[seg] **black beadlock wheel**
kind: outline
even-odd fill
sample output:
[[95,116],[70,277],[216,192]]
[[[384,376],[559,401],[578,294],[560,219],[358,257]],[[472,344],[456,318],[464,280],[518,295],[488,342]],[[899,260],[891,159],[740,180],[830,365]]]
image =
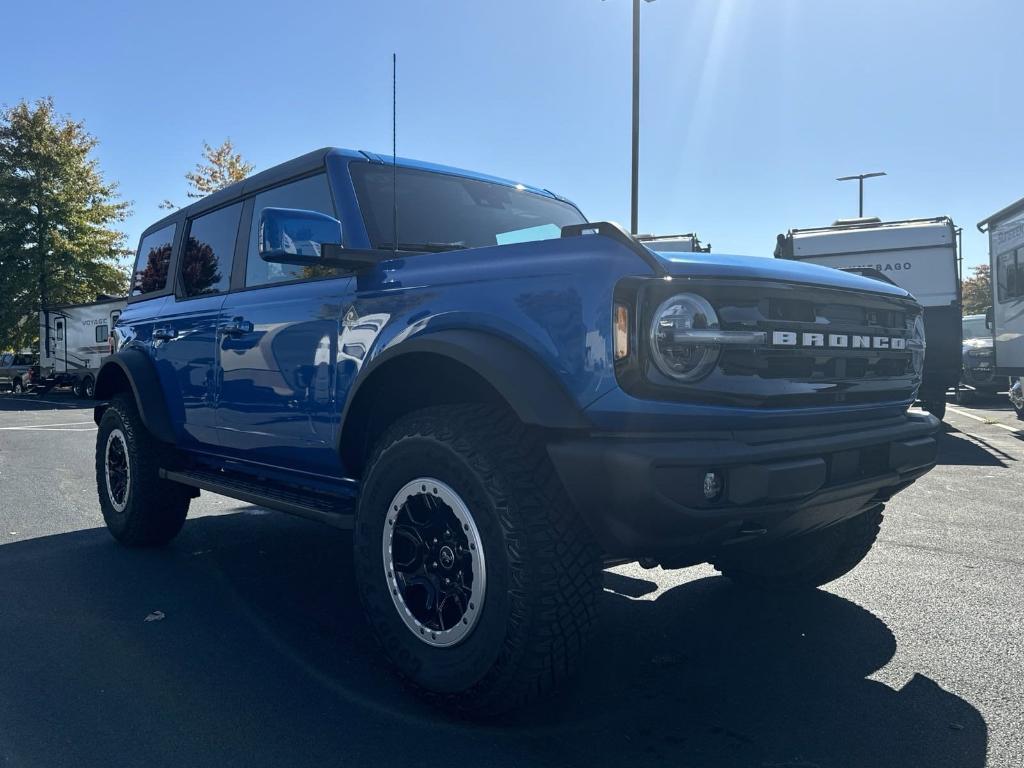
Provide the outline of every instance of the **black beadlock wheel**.
[[190,489],[159,477],[160,462],[168,457],[169,449],[150,435],[141,421],[133,397],[123,393],[112,398],[100,421],[96,449],[96,481],[101,509],[108,529],[115,539],[130,546],[161,546],[173,539],[183,526],[191,499]]
[[775,545],[740,555],[724,556],[713,561],[714,567],[731,580],[744,587],[759,589],[808,589],[817,587],[839,578],[849,572],[868,554],[878,535],[883,518],[884,505],[877,504],[854,517],[821,530],[798,536]]
[[544,449],[512,413],[492,406],[466,405],[429,408],[400,418],[379,441],[365,471],[354,533],[355,568],[361,599],[376,637],[406,683],[431,702],[467,715],[486,717],[516,708],[551,688],[572,672],[588,635],[601,589],[601,557],[587,529],[569,502]]

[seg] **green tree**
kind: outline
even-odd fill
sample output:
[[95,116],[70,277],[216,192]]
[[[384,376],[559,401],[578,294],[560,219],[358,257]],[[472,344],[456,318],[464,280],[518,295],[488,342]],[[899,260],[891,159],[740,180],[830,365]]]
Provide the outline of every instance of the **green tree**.
[[86,131],[83,123],[57,114],[50,98],[0,109],[0,308],[0,347],[26,347],[38,334],[37,311],[43,304],[52,305],[92,301],[101,293],[120,295],[127,293],[127,269],[120,263],[127,254],[125,234],[114,226],[126,217],[130,204],[117,200],[117,184],[105,182],[93,153],[98,140]]
[[[195,170],[184,174],[189,186],[187,193],[188,198],[200,198],[245,178],[252,172],[254,166],[243,159],[240,153],[236,152],[231,139],[227,138],[218,147],[211,147],[207,142],[203,142],[203,162],[197,163]],[[180,207],[166,198],[160,205],[161,208],[170,209]]]
[[983,314],[988,307],[992,306],[992,291],[990,265],[986,264],[973,266],[973,275],[963,280],[962,285],[962,292],[963,314]]

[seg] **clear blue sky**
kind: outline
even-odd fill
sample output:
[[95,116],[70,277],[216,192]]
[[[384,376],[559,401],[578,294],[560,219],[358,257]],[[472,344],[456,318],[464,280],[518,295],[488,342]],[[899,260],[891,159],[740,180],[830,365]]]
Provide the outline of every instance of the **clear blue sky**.
[[[323,145],[390,151],[390,53],[399,56],[399,154],[466,167],[550,188],[575,200],[590,218],[629,221],[630,0],[422,0],[279,2],[31,2],[7,3],[0,57],[0,103],[52,95],[59,110],[80,118],[100,140],[100,165],[134,207],[126,227],[132,239],[162,212],[156,206],[162,198],[184,199],[184,173],[198,161],[202,143],[230,138],[261,169]],[[718,251],[770,255],[776,233],[856,214],[856,183],[835,183],[834,176],[884,169],[889,177],[868,182],[865,213],[886,218],[950,215],[964,227],[967,264],[986,261],[987,244],[973,224],[1024,194],[1021,145],[1024,2],[892,0],[660,0],[644,5],[640,229],[655,232],[696,231]]]

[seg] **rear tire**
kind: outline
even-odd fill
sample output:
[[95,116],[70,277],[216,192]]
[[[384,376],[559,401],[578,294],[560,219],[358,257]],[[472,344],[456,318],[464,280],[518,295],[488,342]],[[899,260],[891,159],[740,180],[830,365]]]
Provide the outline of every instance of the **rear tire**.
[[712,563],[722,574],[743,587],[759,589],[812,589],[837,579],[852,570],[869,552],[878,535],[883,518],[884,505],[878,504],[854,517],[821,530],[802,535],[775,546],[749,553],[741,557],[725,557]]
[[[479,718],[511,710],[554,687],[571,672],[579,658],[595,613],[602,582],[600,553],[562,488],[544,449],[512,413],[489,405],[431,407],[402,417],[380,438],[365,472],[354,532],[355,567],[361,600],[376,637],[407,685],[434,704]],[[465,590],[465,597],[443,598],[430,615],[431,600],[422,595],[446,596],[438,566],[451,561],[451,553],[430,554],[453,535],[447,527],[427,528],[422,510],[448,521],[453,506],[463,505],[454,529],[461,558],[471,573],[457,580],[479,588],[485,572],[483,592]],[[482,558],[466,552],[478,540]],[[455,604],[450,618],[444,611]],[[458,529],[463,522],[467,540]]]
[[23,394],[25,390],[23,383],[21,379],[15,379],[12,385],[12,390],[13,394],[18,395]]
[[81,379],[76,379],[73,384],[72,389],[74,395],[79,398],[83,398],[84,396],[83,383]]
[[97,486],[101,509],[108,529],[115,539],[129,546],[162,546],[174,538],[183,526],[191,498],[190,488],[159,478],[160,461],[169,457],[169,448],[151,436],[141,421],[133,398],[124,392],[112,398],[99,423],[95,463]]
[[95,391],[95,382],[92,376],[86,376],[82,383],[82,396],[87,399],[93,399]]
[[963,388],[958,388],[956,392],[956,404],[966,406],[972,404],[975,400],[976,393],[974,391]]

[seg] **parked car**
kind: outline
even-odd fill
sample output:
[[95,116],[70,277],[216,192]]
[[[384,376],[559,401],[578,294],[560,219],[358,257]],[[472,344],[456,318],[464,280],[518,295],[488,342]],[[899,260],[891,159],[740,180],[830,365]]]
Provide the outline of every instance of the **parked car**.
[[658,253],[609,222],[589,223],[573,203],[546,190],[435,165],[333,149],[313,152],[215,193],[151,225],[141,237],[128,304],[115,326],[116,348],[96,379],[96,478],[101,509],[112,536],[129,545],[164,545],[182,528],[191,498],[206,490],[353,530],[354,570],[370,626],[401,676],[429,701],[478,716],[517,707],[555,686],[576,664],[596,611],[605,564],[632,560],[673,569],[709,561],[739,585],[761,589],[815,588],[848,572],[866,555],[878,534],[884,503],[935,465],[938,419],[909,411],[921,381],[925,337],[921,308],[903,288],[801,262],[700,253]]
[[963,366],[960,384],[957,390],[957,402],[963,404],[971,402],[978,394],[991,395],[1007,389],[1006,378],[996,376],[995,371],[996,366],[992,333],[991,328],[986,326],[986,318],[984,314],[964,316],[962,325],[963,347],[962,354]]
[[16,394],[21,394],[30,388],[32,380],[33,359],[32,355],[8,352],[0,354],[0,389],[9,390]]

